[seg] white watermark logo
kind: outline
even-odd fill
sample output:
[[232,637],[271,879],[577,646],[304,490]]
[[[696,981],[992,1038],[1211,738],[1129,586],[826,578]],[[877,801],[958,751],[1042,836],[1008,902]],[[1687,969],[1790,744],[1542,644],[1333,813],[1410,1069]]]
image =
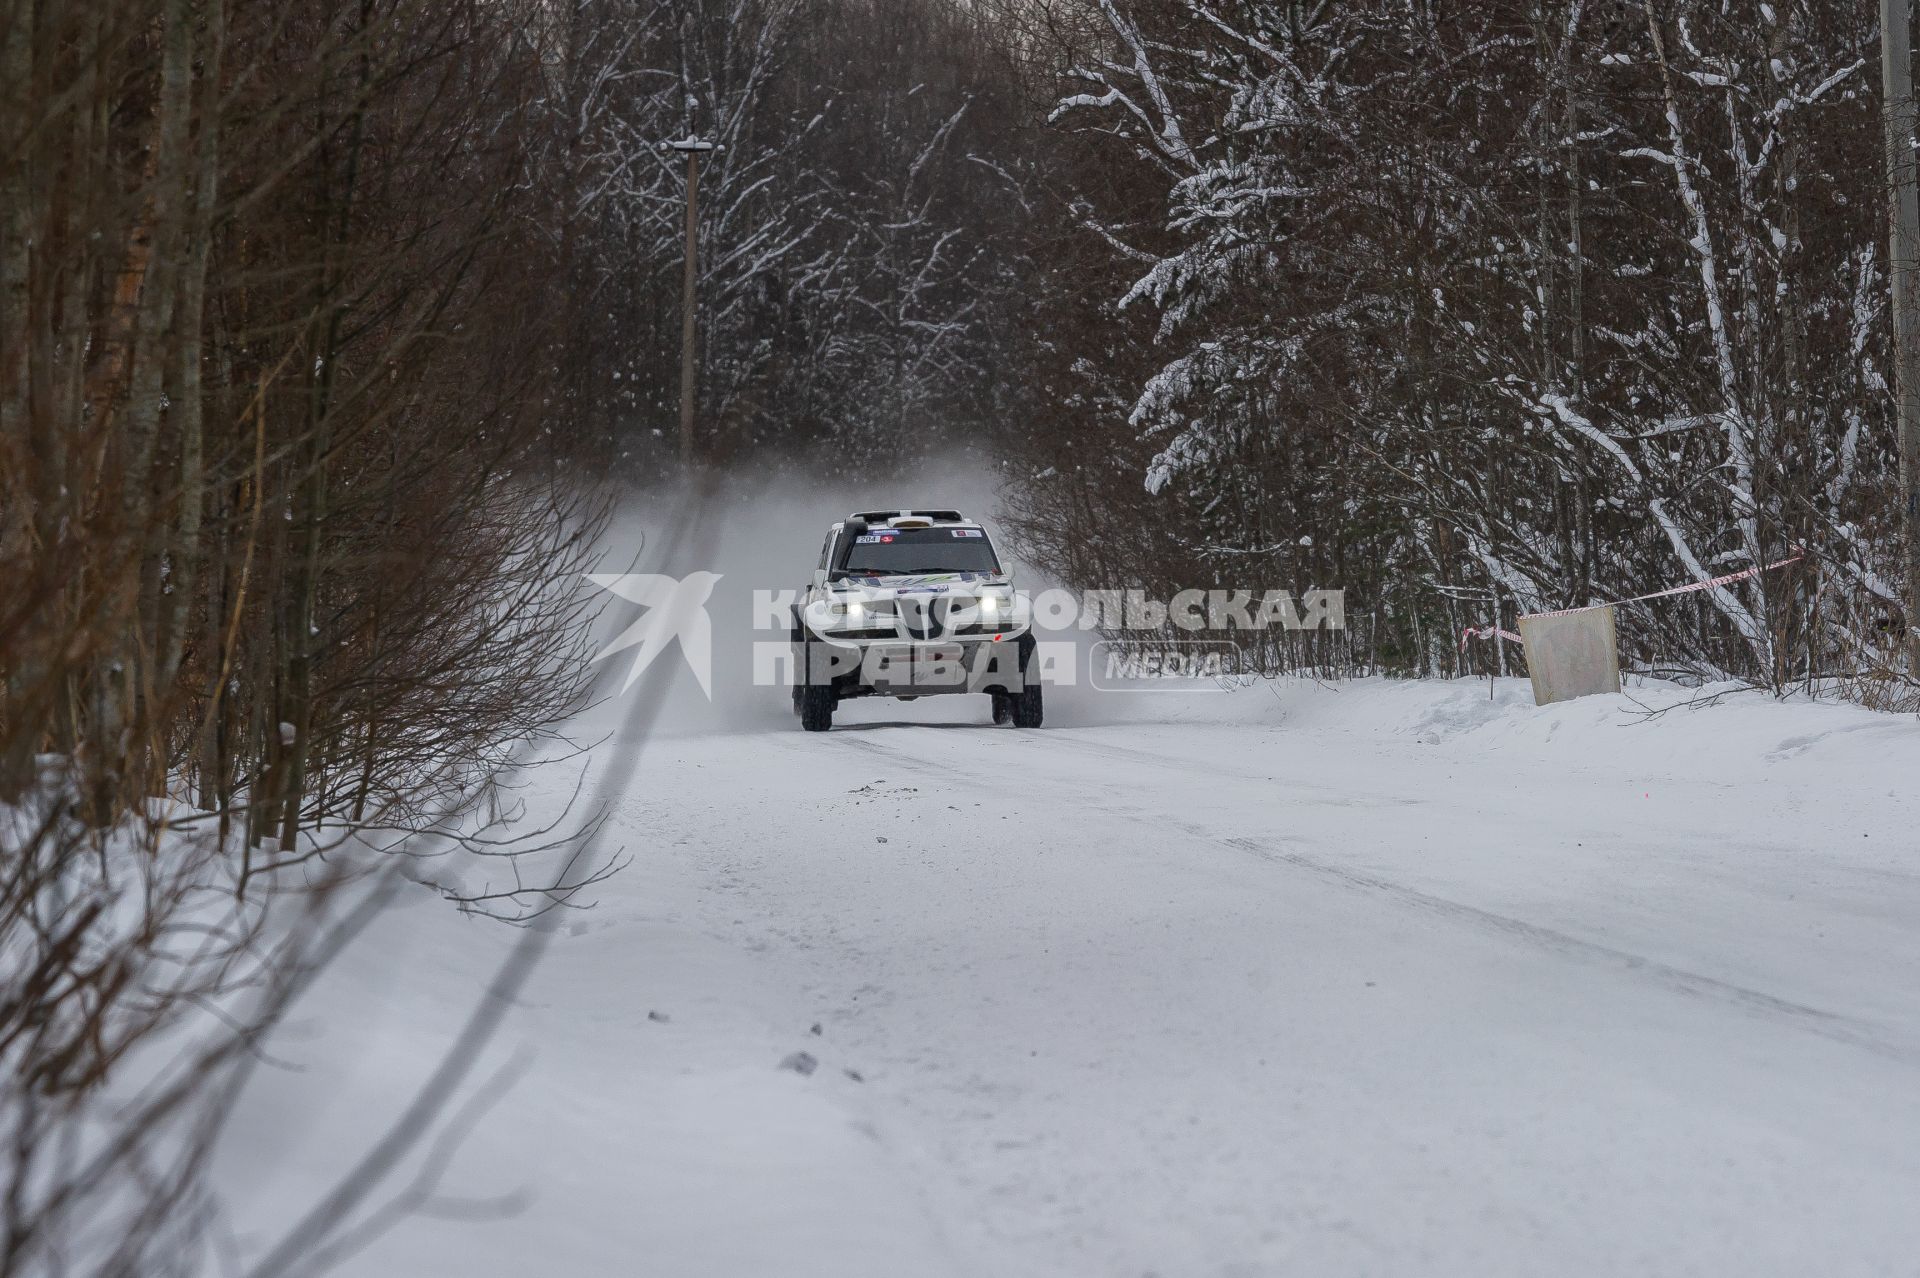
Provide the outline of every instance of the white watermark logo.
[[[846,581],[804,590],[753,590],[748,630],[783,633],[751,643],[751,683],[758,686],[830,683],[862,689],[1003,690],[1031,681],[1071,686],[1081,679],[1081,657],[1092,658],[1084,673],[1091,687],[1107,691],[1173,691],[1218,686],[1251,673],[1248,648],[1267,632],[1341,631],[1345,625],[1344,590],[1185,589],[1163,600],[1139,589],[1020,591],[1007,580],[957,574],[926,574],[895,583]],[[704,695],[713,700],[713,623],[707,608],[723,575],[699,570],[681,578],[655,574],[584,574],[594,585],[646,610],[592,659],[596,665],[632,648],[636,650],[619,691],[629,691],[667,647],[677,642]],[[1067,636],[1077,631],[1098,636],[1090,648]]]
[[680,579],[655,574],[586,574],[588,580],[623,599],[649,609],[592,659],[596,664],[637,645],[638,650],[620,691],[629,690],[661,652],[676,639],[692,672],[709,701],[712,696],[712,623],[705,607],[722,575],[700,570]]

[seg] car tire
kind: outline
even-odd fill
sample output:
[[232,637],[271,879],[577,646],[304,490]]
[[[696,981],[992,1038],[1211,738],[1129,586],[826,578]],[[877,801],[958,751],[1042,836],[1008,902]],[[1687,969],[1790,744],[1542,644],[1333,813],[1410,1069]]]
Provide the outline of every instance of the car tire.
[[1031,634],[1021,637],[1020,646],[1022,689],[1009,695],[1011,718],[1014,728],[1035,729],[1042,727],[1044,717],[1043,696],[1036,656],[1036,644]]
[[1013,714],[1013,696],[1007,692],[995,691],[990,693],[992,712],[992,722],[996,725],[1005,725],[1012,722]]
[[832,685],[807,684],[800,689],[800,706],[801,724],[804,730],[810,732],[824,732],[831,729],[836,699]]
[[792,710],[795,716],[802,716],[806,656],[805,633],[796,608],[794,612],[790,635],[794,664],[792,694]]
[[1011,719],[1014,727],[1024,729],[1036,729],[1042,727],[1044,716],[1042,687],[1037,680],[1026,684],[1020,692],[1011,696]]

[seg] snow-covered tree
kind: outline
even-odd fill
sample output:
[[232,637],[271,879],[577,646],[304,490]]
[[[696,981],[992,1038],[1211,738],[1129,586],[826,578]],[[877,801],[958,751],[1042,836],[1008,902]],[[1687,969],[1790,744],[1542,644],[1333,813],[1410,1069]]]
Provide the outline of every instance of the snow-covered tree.
[[[1462,623],[1613,598],[1809,554],[1792,570],[1763,575],[1630,617],[1628,640],[1641,653],[1779,684],[1873,657],[1877,614],[1895,605],[1883,580],[1889,444],[1869,16],[1807,2],[1735,7],[1687,0],[1088,0],[1057,28],[1053,124],[1073,159],[1077,198],[1060,215],[1103,246],[1104,326],[1132,355],[1120,366],[1083,366],[1070,405],[1116,396],[1085,428],[1126,456],[1118,474],[1050,478],[1062,501],[1035,496],[1036,527],[1101,507],[1119,484],[1145,490],[1160,532],[1131,559],[1134,572],[1251,569],[1300,584],[1345,584],[1360,597],[1352,658],[1428,670],[1452,669]],[[1102,492],[1092,503],[1065,495],[1076,481]]]

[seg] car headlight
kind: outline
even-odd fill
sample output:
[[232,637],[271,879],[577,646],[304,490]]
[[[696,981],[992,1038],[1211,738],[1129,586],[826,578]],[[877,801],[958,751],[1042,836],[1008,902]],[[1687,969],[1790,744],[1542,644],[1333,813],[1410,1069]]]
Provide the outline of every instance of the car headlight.
[[984,624],[993,625],[1012,619],[1016,610],[1016,600],[1011,589],[1003,587],[982,589],[975,598],[980,621]]
[[893,607],[889,601],[854,598],[835,598],[827,602],[826,611],[828,617],[849,627],[861,627],[889,618],[893,615]]

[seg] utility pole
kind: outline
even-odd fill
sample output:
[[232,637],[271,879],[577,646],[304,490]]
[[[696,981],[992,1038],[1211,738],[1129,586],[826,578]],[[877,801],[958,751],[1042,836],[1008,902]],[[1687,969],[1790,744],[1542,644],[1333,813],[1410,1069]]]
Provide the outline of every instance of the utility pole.
[[686,187],[685,254],[683,296],[683,331],[681,377],[680,458],[683,468],[691,468],[694,456],[694,434],[697,385],[696,368],[697,274],[698,252],[698,187],[699,165],[702,156],[720,149],[716,144],[698,140],[690,135],[685,140],[664,143],[664,148],[685,154],[687,164]]
[[1920,194],[1915,153],[1916,109],[1913,89],[1910,0],[1881,0],[1883,90],[1890,197],[1890,268],[1896,381],[1900,514],[1904,535],[1906,642],[1910,673],[1920,675]]

